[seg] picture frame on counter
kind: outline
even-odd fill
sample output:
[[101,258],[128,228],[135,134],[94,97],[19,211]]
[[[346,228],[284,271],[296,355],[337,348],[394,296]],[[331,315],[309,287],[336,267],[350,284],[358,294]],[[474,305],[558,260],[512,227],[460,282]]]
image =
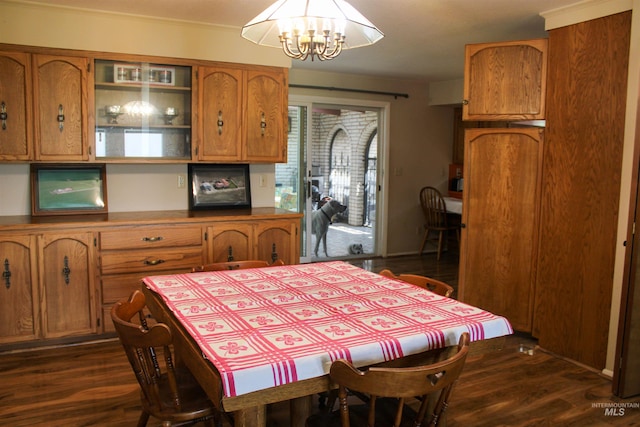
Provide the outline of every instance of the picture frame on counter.
[[189,210],[247,208],[251,207],[250,177],[248,164],[188,164],[189,193]]
[[31,164],[30,170],[31,192],[31,216],[60,215],[108,213],[106,169],[105,164]]

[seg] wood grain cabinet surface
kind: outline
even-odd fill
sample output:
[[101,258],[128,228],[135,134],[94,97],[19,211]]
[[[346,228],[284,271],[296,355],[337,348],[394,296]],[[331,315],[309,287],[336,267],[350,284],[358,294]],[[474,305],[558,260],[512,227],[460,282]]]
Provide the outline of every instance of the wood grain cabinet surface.
[[198,108],[201,117],[198,121],[198,129],[200,140],[194,157],[201,161],[222,162],[232,162],[271,163],[286,162],[286,127],[288,111],[288,100],[287,71],[283,69],[267,69],[263,67],[240,68],[226,67],[203,67],[198,70],[199,93]]
[[462,245],[460,258],[459,299],[468,303],[507,317],[516,330],[531,332],[539,214],[540,180],[542,163],[543,131],[536,128],[514,129],[467,129],[466,134],[463,203],[463,214]]
[[10,343],[37,339],[40,334],[40,327],[39,298],[37,282],[37,267],[35,237],[27,235],[10,235],[0,235],[0,258],[2,273],[2,281],[0,287],[0,344]]
[[98,335],[113,336],[114,330],[109,313],[113,304],[128,297],[134,289],[140,288],[143,277],[164,274],[189,273],[192,268],[210,262],[227,261],[230,246],[235,260],[256,259],[271,261],[274,251],[285,263],[297,263],[299,259],[299,227],[301,215],[274,208],[256,208],[242,211],[227,210],[206,212],[176,211],[134,212],[56,217],[48,217],[45,221],[31,217],[0,217],[0,350],[38,346],[93,339]]
[[118,301],[128,297],[134,289],[139,288],[141,279],[149,275],[182,273],[189,272],[191,268],[204,263],[203,238],[202,227],[197,225],[175,226],[169,224],[160,226],[145,226],[108,229],[100,232],[100,273],[104,332],[113,332],[114,328],[109,313],[112,305]]
[[465,61],[463,115],[464,120],[490,121],[495,120],[541,120],[545,118],[545,103],[547,71],[547,49],[548,43],[546,39],[535,39],[531,40],[493,43],[472,44],[465,46]]
[[34,80],[35,150],[35,160],[60,161],[87,161],[89,157],[88,115],[90,75],[89,70],[89,59],[81,57],[67,57],[51,55],[37,54],[33,56]]
[[[174,163],[197,162],[226,163],[281,163],[287,160],[288,86],[288,68],[222,63],[212,61],[14,45],[0,44],[0,128],[0,161],[92,162],[111,163]],[[145,151],[134,145],[140,134],[151,135],[151,147]],[[159,80],[158,70],[170,73],[164,81]],[[132,70],[139,71],[144,81],[131,77]]]
[[32,86],[31,55],[23,52],[6,52],[0,51],[0,104],[0,160],[31,160],[33,155],[33,112],[31,107],[32,97]]

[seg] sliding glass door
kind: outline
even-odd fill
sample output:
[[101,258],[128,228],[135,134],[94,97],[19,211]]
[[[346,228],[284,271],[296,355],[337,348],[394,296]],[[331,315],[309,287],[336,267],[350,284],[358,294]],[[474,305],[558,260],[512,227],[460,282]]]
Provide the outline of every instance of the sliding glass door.
[[[389,114],[387,104],[325,100],[321,103],[304,97],[298,98],[291,96],[289,105],[288,162],[276,165],[276,189],[275,206],[304,213],[301,237],[301,262],[307,262],[384,255],[383,229],[379,228],[385,222],[382,215],[384,148],[384,128]],[[335,208],[323,206],[332,200],[340,205]],[[312,222],[317,215],[315,229]]]

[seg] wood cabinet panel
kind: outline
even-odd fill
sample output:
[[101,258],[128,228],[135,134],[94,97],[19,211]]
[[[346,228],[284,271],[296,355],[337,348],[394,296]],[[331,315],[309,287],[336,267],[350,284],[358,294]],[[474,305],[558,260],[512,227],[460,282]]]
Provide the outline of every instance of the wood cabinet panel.
[[[301,215],[272,208],[256,208],[248,212],[213,211],[209,212],[169,211],[115,213],[108,216],[84,215],[47,218],[45,222],[32,217],[4,217],[0,225],[0,350],[22,347],[46,341],[51,344],[79,340],[93,339],[97,333],[114,333],[109,311],[114,303],[129,296],[133,290],[141,286],[141,279],[146,276],[189,272],[192,268],[218,259],[225,261],[231,244],[235,260],[252,259],[265,252],[263,259],[271,260],[271,245],[276,244],[279,258],[291,263],[299,261],[298,226]],[[262,250],[258,250],[258,234],[260,239]],[[6,288],[6,278],[10,278],[10,287]]]
[[245,116],[246,136],[246,160],[262,162],[286,162],[286,128],[288,110],[287,109],[287,83],[283,72],[247,71],[247,104]]
[[31,59],[30,54],[18,52],[0,52],[0,105],[0,160],[30,160],[33,153],[33,120],[31,102],[32,98]]
[[275,70],[226,67],[203,67],[198,70],[200,119],[198,127],[201,140],[196,149],[198,160],[217,162],[252,162],[273,163],[286,161],[286,127],[288,112],[288,91],[286,70],[282,69]]
[[84,233],[72,234],[61,233],[59,234],[45,234],[38,237],[38,242],[40,273],[40,291],[43,303],[43,332],[45,337],[51,338],[95,333],[97,321],[95,291],[95,256],[92,233]]
[[186,273],[193,267],[204,263],[203,251],[201,246],[195,247],[185,247],[181,248],[133,251],[123,251],[103,252],[101,256],[101,270],[102,274],[127,273],[132,272],[145,272],[151,275],[160,270],[175,269],[181,269]]
[[467,129],[465,141],[465,151],[467,158],[464,168],[465,181],[463,195],[464,207],[462,221],[465,225],[462,231],[459,288],[459,299],[470,304],[507,317],[515,329],[530,332],[532,327],[533,293],[537,242],[539,202],[540,191],[539,186],[542,164],[543,135],[541,129]]
[[281,259],[286,264],[297,264],[299,259],[297,254],[299,253],[298,234],[298,226],[296,221],[272,221],[257,224],[255,233],[257,241],[256,249],[257,251],[257,259],[267,261],[271,263],[277,259]]
[[465,50],[465,63],[463,119],[484,121],[499,120],[536,120],[545,118],[545,97],[547,77],[547,39],[536,39],[522,41],[475,44],[466,45]]
[[199,108],[201,117],[199,124],[202,141],[198,153],[198,160],[225,161],[240,161],[243,155],[242,150],[242,100],[243,74],[242,70],[212,67],[200,67],[198,72],[199,80],[199,89],[201,93],[199,99]]
[[212,263],[232,261],[247,260],[254,258],[254,251],[253,224],[251,223],[234,222],[217,224],[209,228],[210,243],[209,250],[208,263]]
[[88,108],[89,62],[88,58],[72,57],[63,57],[48,55],[34,55],[34,94],[35,128],[35,159],[40,160],[54,160],[63,161],[88,159]]
[[36,261],[35,238],[31,236],[19,235],[1,235],[0,240],[0,260],[2,271],[0,289],[0,344],[24,341],[36,339],[40,333],[39,298],[37,288],[37,266]]
[[544,174],[542,185],[540,244],[536,285],[534,321],[534,335],[539,338],[539,345],[554,352],[600,370],[605,367],[609,331],[616,245],[625,113],[631,24],[631,11],[552,30],[549,34],[549,81]]
[[169,248],[181,246],[198,246],[202,244],[202,234],[201,227],[197,226],[193,227],[168,227],[151,227],[129,228],[105,231],[100,233],[100,247],[102,251],[115,250],[148,249],[163,248]]

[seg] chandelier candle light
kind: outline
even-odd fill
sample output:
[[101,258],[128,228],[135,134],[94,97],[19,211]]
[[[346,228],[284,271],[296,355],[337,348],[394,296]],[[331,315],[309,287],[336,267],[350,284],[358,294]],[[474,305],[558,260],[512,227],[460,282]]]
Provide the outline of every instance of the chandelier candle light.
[[310,56],[312,61],[317,57],[320,61],[336,58],[343,50],[373,44],[384,37],[383,33],[347,2],[342,0],[278,0],[242,28],[242,37],[262,46],[281,47],[286,55],[294,59],[306,60]]

